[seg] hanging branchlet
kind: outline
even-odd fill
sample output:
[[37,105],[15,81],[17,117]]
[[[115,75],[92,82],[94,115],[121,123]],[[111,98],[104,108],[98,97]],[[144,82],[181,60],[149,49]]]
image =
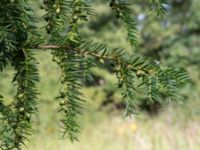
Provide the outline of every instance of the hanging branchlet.
[[[0,42],[0,71],[2,71],[11,60],[12,58],[12,54],[16,49],[16,47],[18,43],[16,35],[18,34],[18,31],[16,27],[17,26],[14,20],[14,13],[13,11],[16,6],[18,12],[18,8],[15,3],[11,3],[3,1],[2,0],[2,5],[0,5]],[[7,12],[6,14],[4,13]]]
[[136,90],[134,86],[135,86],[135,73],[131,70],[130,69],[128,65],[121,62],[120,67],[116,72],[116,73],[118,80],[118,87],[121,88],[122,88],[122,98],[125,100],[126,104],[126,116],[130,116],[131,114],[135,114],[135,113],[137,109],[135,101],[135,98]]
[[60,103],[61,107],[60,111],[62,111],[65,117],[62,120],[64,131],[64,135],[67,135],[71,141],[78,140],[77,133],[79,133],[79,126],[77,122],[77,115],[81,113],[82,105],[82,101],[81,94],[79,90],[81,86],[81,83],[86,77],[91,79],[90,72],[87,68],[90,63],[89,60],[85,54],[80,57],[79,53],[75,50],[77,45],[80,43],[80,38],[78,28],[78,24],[79,20],[83,20],[87,21],[87,18],[92,12],[90,8],[85,1],[79,0],[73,1],[67,1],[70,9],[70,15],[68,26],[68,31],[62,41],[55,41],[66,48],[62,49],[59,49],[59,51],[54,51],[52,52],[54,59],[60,67],[62,72],[61,81],[62,86],[60,92],[60,97],[61,101]]
[[179,89],[184,86],[189,79],[188,78],[188,74],[182,69],[167,68],[167,69],[160,71],[159,71],[158,75],[159,73],[158,79],[160,83],[161,88],[163,88],[165,89],[165,93],[174,99],[176,99],[180,98],[181,95],[179,93],[180,90]]
[[54,38],[53,34],[54,35],[59,36],[60,33],[64,30],[64,26],[63,25],[68,23],[67,20],[68,20],[68,16],[67,15],[70,11],[70,1],[66,0],[45,0],[43,1],[44,5],[44,9],[46,10],[46,14],[43,17],[46,22],[47,22],[46,29],[47,33],[50,34],[51,34],[51,38]]
[[[123,89],[122,94],[122,95],[125,100],[127,104],[127,115],[130,115],[136,111],[137,111],[137,103],[135,100],[135,95],[138,93],[139,89],[143,89],[144,94],[148,97],[150,103],[157,101],[161,101],[160,96],[163,92],[164,91],[167,93],[170,98],[175,99],[179,96],[178,91],[178,89],[182,87],[188,80],[188,77],[186,73],[182,70],[167,69],[163,69],[158,63],[157,61],[154,61],[150,59],[146,59],[141,57],[131,56],[128,61],[123,61],[123,63],[120,63],[118,69],[117,73],[118,83],[119,87]],[[136,85],[135,81],[140,81]]]
[[[69,0],[44,0],[45,7],[44,7],[47,12],[43,17],[46,20],[47,24],[46,29],[47,33],[51,34],[51,38],[50,42],[59,43],[60,45],[60,41],[58,40],[57,39],[61,37],[66,37],[66,34],[71,35],[71,38],[72,40],[74,35],[68,31],[78,27],[72,25],[80,20],[84,20],[87,21],[89,16],[94,14],[92,9],[91,8],[85,1],[86,0],[73,0],[75,1]],[[65,41],[64,44],[66,41],[66,39],[63,41]]]
[[2,0],[0,8],[0,32],[1,36],[0,40],[1,46],[0,55],[0,71],[9,63],[15,68],[16,72],[13,80],[13,84],[17,86],[17,94],[14,98],[13,103],[9,105],[3,105],[3,101],[1,100],[2,103],[0,104],[2,109],[0,111],[2,115],[2,124],[0,140],[0,148],[4,150],[21,149],[22,146],[32,132],[30,120],[31,120],[31,116],[36,110],[36,96],[37,92],[36,83],[39,79],[37,72],[36,62],[32,55],[30,51],[21,47],[33,45],[38,45],[40,42],[39,34],[37,33],[35,25],[36,21],[33,15],[32,10],[28,4],[25,0],[16,0],[8,1]]
[[163,17],[163,16],[167,11],[167,0],[149,0],[152,5],[153,3],[153,7],[154,7],[157,14],[157,16]]
[[11,150],[15,148],[17,148],[15,142],[13,138],[14,129],[12,124],[12,120],[17,117],[16,116],[13,112],[11,108],[5,105],[4,105],[3,101],[3,97],[1,95],[0,97],[0,116],[1,128],[0,132],[1,136],[1,143],[0,148],[3,150]]
[[[130,9],[131,4],[124,0],[111,0],[110,5],[110,6],[114,12],[117,19],[121,19],[122,20],[127,31],[128,38],[131,45],[133,49],[135,49],[137,45],[137,27],[136,22],[132,16],[131,17],[132,12],[131,7]],[[154,6],[158,16],[162,17],[166,12],[167,10],[167,4],[166,0],[150,0],[150,4],[151,2]]]
[[61,44],[65,44],[69,45],[69,42],[72,47],[75,47],[73,46],[78,45],[80,42],[80,35],[78,29],[78,22],[81,20],[88,21],[88,17],[91,15],[93,15],[93,11],[89,5],[84,1],[86,0],[74,0],[76,1],[72,1],[70,6],[71,10],[71,14],[69,23],[67,36],[66,36]]
[[83,54],[82,56],[84,57],[80,57],[81,61],[81,65],[83,77],[83,82],[87,83],[88,81],[90,82],[94,82],[92,70],[91,72],[91,68],[95,67],[97,65],[94,63],[96,58],[94,58],[90,56],[87,54]]
[[113,0],[110,2],[110,6],[114,12],[116,17],[117,18],[122,20],[127,31],[128,38],[131,45],[133,49],[135,49],[137,42],[137,30],[136,23],[134,19],[133,17],[132,19],[131,13],[132,15],[132,10],[130,8],[131,4],[128,4],[126,1],[122,0]]
[[80,132],[79,125],[77,121],[78,117],[78,115],[80,115],[82,111],[82,105],[83,101],[81,97],[82,97],[82,93],[80,91],[81,86],[82,86],[81,82],[83,77],[82,70],[81,65],[80,67],[81,61],[82,60],[78,58],[80,57],[72,51],[68,50],[67,54],[65,50],[60,50],[60,51],[61,52],[57,53],[57,56],[62,73],[62,75],[60,81],[62,85],[60,91],[60,96],[58,97],[60,100],[60,112],[63,112],[64,115],[62,121],[61,119],[62,125],[63,130],[64,128],[64,135],[66,135],[71,141],[78,140],[77,134]]
[[41,40],[41,36],[37,30],[36,25],[37,19],[33,16],[33,12],[29,5],[25,0],[14,0],[6,1],[8,0],[3,0],[1,1],[0,10],[0,48],[1,49],[0,54],[0,71],[2,71],[10,61],[11,64],[13,55],[17,50],[17,48],[22,46],[36,45],[40,44]]
[[12,104],[7,108],[3,109],[3,113],[5,110],[10,111],[7,113],[11,115],[6,119],[6,123],[4,123],[4,126],[8,126],[2,131],[3,138],[1,139],[2,141],[2,147],[4,147],[4,149],[9,150],[14,148],[21,149],[21,147],[24,143],[26,139],[27,141],[28,136],[32,134],[31,119],[31,115],[35,113],[37,111],[36,107],[37,91],[36,84],[39,80],[38,72],[37,69],[36,65],[37,63],[33,56],[31,52],[27,50],[22,50],[20,53],[16,54],[13,61],[17,62],[19,62],[14,65],[15,67],[16,72],[17,71],[13,79],[13,85],[14,83],[17,87],[17,93]]

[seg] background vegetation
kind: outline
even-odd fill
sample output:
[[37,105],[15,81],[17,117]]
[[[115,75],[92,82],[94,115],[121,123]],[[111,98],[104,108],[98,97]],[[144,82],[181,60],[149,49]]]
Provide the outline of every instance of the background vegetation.
[[[163,95],[163,99],[167,100],[163,103],[156,103],[152,104],[146,103],[145,99],[141,95],[137,97],[138,103],[141,105],[139,114],[131,118],[123,118],[124,111],[124,105],[121,101],[120,95],[115,85],[116,78],[109,72],[109,67],[95,68],[94,71],[95,82],[86,82],[83,92],[87,101],[85,104],[86,108],[84,113],[87,114],[81,118],[87,121],[80,122],[83,127],[80,142],[73,144],[65,140],[61,140],[62,135],[57,125],[59,124],[57,110],[58,106],[54,102],[57,95],[59,87],[58,80],[60,75],[60,71],[57,65],[51,62],[51,56],[45,51],[37,54],[37,58],[41,63],[39,64],[41,77],[40,90],[41,91],[39,107],[40,111],[35,119],[35,134],[24,149],[33,150],[62,150],[66,149],[71,150],[163,150],[195,150],[200,148],[200,131],[199,122],[200,111],[199,109],[200,103],[199,99],[200,95],[200,39],[200,11],[199,13],[200,4],[199,0],[171,0],[169,5],[165,6],[168,10],[166,16],[162,19],[150,16],[149,7],[145,1],[137,0],[133,6],[134,14],[137,18],[139,43],[135,53],[140,53],[154,58],[167,66],[183,67],[186,68],[192,81],[181,91],[183,97],[177,99],[176,103],[172,102]],[[108,1],[99,1],[94,1],[95,11],[99,14],[85,26],[81,26],[85,36],[92,37],[99,41],[106,41],[112,46],[130,48],[125,38],[126,36],[123,28],[119,29],[120,26],[117,21],[113,22],[110,18],[112,17],[106,6],[108,7]],[[0,91],[5,94],[6,99],[12,99],[15,92],[11,85],[11,81],[13,73],[11,68],[7,68],[0,76]],[[38,15],[42,15],[44,12],[38,8],[38,4],[32,4],[37,10]],[[43,25],[42,21],[39,26]]]

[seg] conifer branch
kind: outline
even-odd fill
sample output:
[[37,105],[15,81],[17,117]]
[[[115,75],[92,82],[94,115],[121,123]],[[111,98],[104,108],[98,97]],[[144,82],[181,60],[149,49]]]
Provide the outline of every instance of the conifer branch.
[[[11,64],[15,69],[16,73],[13,80],[13,85],[17,85],[17,93],[12,104],[6,105],[4,103],[3,96],[0,95],[0,110],[2,126],[0,133],[0,149],[5,150],[21,149],[22,146],[32,132],[31,121],[31,116],[35,114],[37,110],[37,83],[39,79],[36,60],[33,56],[34,49],[41,50],[49,49],[52,53],[53,59],[59,66],[61,70],[61,86],[59,98],[60,102],[60,112],[64,115],[61,121],[64,133],[71,141],[78,140],[78,134],[80,131],[78,120],[78,116],[82,113],[84,100],[80,90],[82,86],[82,81],[89,79],[92,80],[91,72],[91,68],[99,63],[103,64],[108,61],[113,63],[112,68],[118,79],[118,87],[122,89],[122,97],[126,103],[126,114],[131,115],[137,111],[137,104],[134,97],[138,94],[138,89],[142,88],[144,93],[148,97],[150,102],[159,101],[163,91],[174,99],[178,94],[178,90],[187,82],[188,78],[187,74],[182,70],[170,68],[163,68],[157,61],[137,55],[127,53],[123,48],[110,48],[107,44],[95,42],[87,39],[80,34],[79,27],[79,21],[87,21],[94,12],[90,6],[88,1],[82,0],[44,0],[44,6],[46,13],[43,17],[47,23],[46,30],[50,37],[47,41],[51,45],[41,45],[41,37],[36,25],[37,19],[33,16],[33,11],[26,0],[2,0],[0,7],[0,71],[3,71],[7,64]],[[137,33],[136,24],[131,15],[131,10],[129,4],[121,0],[112,0],[110,5],[118,18],[122,20],[127,31],[128,38],[131,45],[134,49],[137,43]],[[158,6],[158,15],[163,14],[165,8],[163,4],[165,0],[153,0],[152,4]]]
[[[37,109],[36,108],[36,104],[37,104],[36,100],[37,92],[36,84],[39,80],[38,71],[37,72],[36,62],[30,51],[26,50],[21,50],[21,53],[16,55],[15,56],[13,61],[17,62],[15,65],[16,73],[13,79],[13,84],[17,85],[17,94],[14,99],[13,103],[7,108],[4,105],[3,113],[5,109],[9,112],[10,116],[6,116],[5,120],[7,120],[4,125],[4,126],[8,126],[2,131],[3,137],[1,146],[4,147],[5,150],[9,150],[14,148],[21,149],[21,147],[24,143],[24,142],[32,132],[31,122],[31,115],[35,113]],[[9,136],[6,136],[7,133],[9,133]]]
[[155,8],[155,10],[157,14],[157,16],[163,17],[163,16],[167,11],[167,0],[149,0],[151,4],[153,4]]
[[110,6],[114,12],[117,19],[121,19],[127,31],[128,38],[129,42],[130,43],[132,48],[134,49],[136,48],[137,40],[137,32],[136,23],[135,21],[130,14],[132,13],[131,9],[129,8],[130,4],[129,5],[126,1],[122,0],[111,0],[110,5]]

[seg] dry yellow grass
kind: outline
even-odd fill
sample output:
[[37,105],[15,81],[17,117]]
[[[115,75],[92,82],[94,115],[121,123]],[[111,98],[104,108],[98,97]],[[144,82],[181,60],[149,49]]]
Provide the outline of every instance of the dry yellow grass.
[[[35,135],[32,140],[24,150],[199,150],[200,144],[200,125],[199,127],[200,120],[194,120],[188,121],[184,123],[177,120],[173,120],[173,116],[167,116],[166,113],[154,118],[149,118],[142,115],[134,119],[124,119],[120,116],[117,116],[105,119],[102,123],[88,123],[83,130],[82,134],[80,136],[80,142],[71,143],[67,140],[63,140],[57,135],[59,135],[55,128],[51,127],[45,129]],[[174,113],[169,115],[175,115]]]

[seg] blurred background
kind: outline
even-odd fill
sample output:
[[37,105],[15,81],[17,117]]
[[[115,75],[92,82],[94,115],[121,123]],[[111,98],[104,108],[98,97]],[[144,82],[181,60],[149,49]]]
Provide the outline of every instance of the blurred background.
[[[97,68],[93,68],[94,78],[94,82],[85,82],[84,86],[82,90],[86,99],[84,114],[80,119],[80,124],[82,128],[82,132],[79,137],[80,142],[70,143],[69,139],[62,139],[62,134],[59,127],[59,115],[57,112],[59,105],[55,97],[58,96],[60,71],[57,65],[51,61],[52,57],[50,53],[46,51],[37,52],[36,56],[39,62],[39,67],[41,79],[39,86],[40,91],[39,102],[39,112],[34,119],[34,128],[36,132],[31,138],[24,150],[123,150],[200,150],[200,108],[200,12],[200,0],[169,0],[169,5],[164,6],[169,10],[162,19],[152,13],[152,7],[148,4],[148,0],[134,0],[132,7],[133,13],[132,15],[136,17],[136,21],[138,25],[138,44],[135,52],[147,56],[151,57],[161,62],[163,66],[185,68],[188,72],[191,80],[181,91],[182,98],[171,101],[163,94],[163,102],[148,103],[148,100],[141,96],[135,97],[139,105],[139,112],[131,118],[124,118],[124,111],[125,105],[120,96],[120,92],[116,85],[116,80],[115,75],[110,72],[108,64]],[[89,22],[79,25],[86,38],[92,38],[98,41],[107,43],[113,47],[123,47],[130,51],[131,49],[127,41],[125,29],[121,25],[119,20],[113,19],[113,15],[109,9],[109,0],[90,0],[97,15],[92,18]],[[13,69],[9,66],[0,76],[0,92],[4,93],[5,99],[11,100],[15,93],[15,87],[12,86]],[[38,17],[41,17],[45,12],[38,7],[42,5],[42,1],[37,3],[33,2],[33,6],[36,10]],[[43,26],[45,22],[40,22],[38,26]]]

